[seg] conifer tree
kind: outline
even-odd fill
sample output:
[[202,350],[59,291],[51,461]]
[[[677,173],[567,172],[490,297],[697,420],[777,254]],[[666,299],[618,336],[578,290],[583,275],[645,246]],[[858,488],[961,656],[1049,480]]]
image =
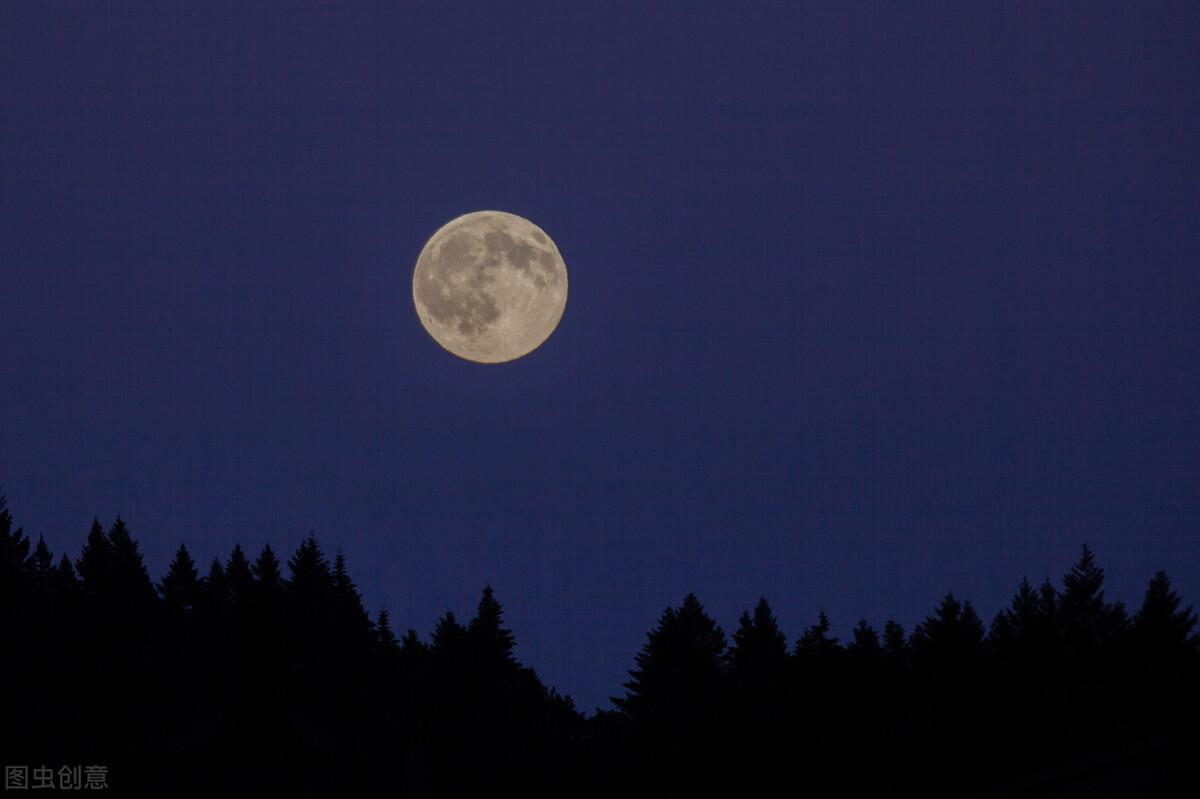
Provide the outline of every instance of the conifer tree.
[[852,640],[846,649],[858,659],[873,659],[881,655],[883,651],[878,633],[863,617],[853,630]]
[[426,666],[430,653],[430,647],[420,640],[414,629],[409,628],[400,641],[399,650],[399,660],[402,670],[407,673],[419,672]]
[[1185,663],[1196,656],[1200,638],[1194,631],[1197,624],[1197,616],[1190,605],[1181,609],[1181,598],[1172,588],[1166,572],[1160,570],[1154,576],[1145,592],[1142,604],[1133,621],[1135,640],[1142,655],[1155,661]]
[[1093,553],[1088,546],[1084,545],[1079,559],[1063,579],[1064,588],[1058,605],[1065,642],[1080,656],[1085,656],[1093,648],[1112,640],[1124,627],[1127,620],[1123,606],[1118,603],[1109,603],[1105,600],[1103,588],[1104,571],[1096,565]]
[[390,625],[390,621],[388,612],[386,608],[381,608],[378,614],[375,629],[377,640],[386,650],[392,650],[398,648],[398,642]]
[[190,611],[195,607],[199,594],[199,586],[198,571],[186,547],[181,545],[169,567],[168,572],[159,585],[159,589],[168,608],[178,611]]
[[54,567],[53,557],[45,541],[43,536],[39,535],[37,544],[32,555],[29,558],[28,566],[31,574],[38,578],[44,578]]
[[914,631],[911,644],[915,655],[923,664],[940,668],[957,666],[979,654],[984,636],[983,624],[969,601],[960,603],[952,593],[947,593],[938,606],[934,614],[926,618]]
[[838,639],[829,635],[830,623],[824,611],[820,610],[815,624],[807,628],[797,642],[795,648],[795,654],[802,657],[813,656],[825,656],[838,648]]
[[635,720],[654,726],[664,725],[680,730],[711,720],[714,709],[712,703],[721,678],[725,649],[725,639],[722,630],[706,612],[694,594],[688,594],[678,609],[667,607],[657,625],[648,635],[647,642],[635,659],[636,668],[629,672],[631,680],[625,684],[626,696],[611,698],[615,705]]
[[503,627],[502,622],[503,612],[499,602],[495,599],[493,590],[490,585],[485,587],[477,607],[476,615],[470,622],[467,629],[473,655],[487,669],[494,669],[516,665],[513,655],[515,640],[511,631]]
[[898,665],[906,660],[908,652],[908,640],[903,626],[894,620],[890,618],[884,625],[883,646],[884,652],[890,661]]
[[280,563],[269,544],[266,544],[252,567],[252,572],[260,588],[268,593],[281,587],[283,582]]
[[787,656],[786,640],[766,599],[761,597],[755,608],[753,616],[745,610],[739,619],[738,627],[732,636],[733,643],[728,652],[728,661],[731,674],[737,682],[769,682],[779,679],[786,664]]
[[337,623],[342,627],[344,632],[352,636],[365,636],[370,632],[371,626],[369,617],[363,605],[361,596],[347,570],[344,556],[339,552],[335,559],[333,573],[333,589],[338,619]]
[[207,575],[200,581],[198,595],[200,608],[209,616],[219,616],[225,613],[231,607],[232,599],[227,576],[219,558],[213,558]]
[[252,567],[240,545],[235,544],[225,566],[225,572],[233,602],[237,607],[244,607],[249,599],[253,589],[253,576]]
[[113,558],[112,545],[98,519],[94,519],[86,541],[76,565],[76,570],[85,590],[90,594],[97,595],[104,593],[110,580],[111,566]]
[[304,540],[288,562],[290,573],[289,586],[294,596],[302,598],[315,604],[324,602],[332,595],[334,588],[334,578],[327,561],[314,536],[310,535]]
[[[464,655],[467,638],[467,629],[458,622],[455,615],[452,611],[447,611],[436,623],[431,642],[431,653],[440,660],[457,659]],[[415,638],[415,634],[410,630],[410,634]]]
[[74,593],[78,586],[78,579],[69,557],[65,554],[63,554],[56,568],[55,575],[55,592],[61,596],[68,596]]
[[147,604],[155,598],[156,594],[142,555],[123,520],[119,515],[108,532],[108,537],[111,547],[111,574],[114,597],[123,602],[141,604]]
[[13,612],[18,608],[27,588],[27,576],[26,561],[28,557],[30,542],[22,528],[13,529],[13,521],[11,513],[7,508],[5,496],[0,495],[0,612]]

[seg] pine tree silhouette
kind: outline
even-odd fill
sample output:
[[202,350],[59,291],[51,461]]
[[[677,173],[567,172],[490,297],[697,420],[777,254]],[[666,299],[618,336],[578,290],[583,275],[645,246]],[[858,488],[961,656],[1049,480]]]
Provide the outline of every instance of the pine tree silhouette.
[[431,652],[439,659],[461,661],[466,653],[467,629],[458,623],[455,614],[448,610],[436,624],[432,638]]
[[[731,756],[739,761],[746,762],[766,756],[771,757],[783,735],[783,729],[790,715],[792,699],[788,683],[788,655],[786,639],[766,599],[760,598],[752,615],[746,611],[741,614],[727,656],[729,687],[728,708],[722,708]],[[753,772],[744,772],[743,788],[756,790],[764,787],[759,779],[751,779]],[[734,737],[732,730],[740,731]]]
[[878,633],[864,617],[857,624],[853,630],[851,643],[847,647],[848,653],[860,662],[873,662],[882,656],[883,650]]
[[981,652],[984,633],[983,625],[969,601],[960,603],[952,593],[947,593],[939,604],[935,612],[915,628],[911,643],[915,656],[924,664],[944,668],[959,668],[967,661],[976,658]]
[[830,629],[830,623],[824,611],[820,609],[817,622],[806,629],[800,638],[796,642],[794,654],[803,658],[825,658],[838,649],[838,638],[829,635]]
[[68,556],[63,553],[55,572],[55,591],[61,599],[73,596],[78,587],[78,578]]
[[1181,609],[1181,597],[1172,589],[1167,573],[1160,570],[1154,576],[1145,592],[1142,604],[1133,620],[1133,628],[1138,650],[1143,656],[1158,662],[1185,663],[1197,656],[1200,645],[1200,635],[1194,632],[1198,619],[1190,606]]
[[344,556],[339,552],[335,559],[333,571],[333,588],[338,618],[336,622],[347,638],[357,637],[365,641],[371,630],[371,622],[362,602],[361,595],[347,571]]
[[311,535],[304,540],[288,562],[291,575],[288,582],[293,596],[313,606],[329,600],[334,594],[334,577],[328,563],[315,538]]
[[259,586],[265,591],[272,591],[281,587],[283,582],[280,563],[269,544],[266,544],[252,567],[253,576],[257,579]]
[[200,609],[207,615],[211,617],[220,617],[227,613],[232,606],[232,597],[227,576],[219,558],[214,558],[211,563],[207,575],[199,582],[199,601]]
[[475,617],[470,621],[467,630],[473,657],[487,670],[497,673],[504,671],[515,664],[513,653],[515,642],[512,632],[502,626],[503,613],[499,602],[495,599],[493,590],[490,585],[484,587]]
[[400,641],[399,658],[403,672],[411,674],[422,673],[427,664],[430,654],[430,647],[420,640],[415,630],[410,627]]
[[91,528],[80,556],[76,563],[76,569],[84,590],[90,595],[97,596],[105,594],[110,580],[113,557],[112,545],[98,519],[93,519]]
[[742,612],[737,630],[732,634],[733,643],[728,653],[729,669],[735,681],[747,684],[771,685],[781,679],[787,660],[787,647],[785,637],[766,599],[760,598],[755,608],[753,616],[748,612]]
[[197,569],[186,547],[181,545],[168,568],[168,572],[159,585],[159,590],[168,608],[180,611],[188,611],[193,610],[199,597],[200,589]]
[[144,607],[149,605],[157,595],[142,556],[124,521],[118,516],[108,532],[111,556],[110,567],[114,599],[128,606]]
[[1081,657],[1086,657],[1094,648],[1109,642],[1122,631],[1127,621],[1123,605],[1105,602],[1103,589],[1104,571],[1096,565],[1093,553],[1085,543],[1080,558],[1063,578],[1063,590],[1059,604],[1059,611],[1065,643]]
[[390,625],[390,621],[388,612],[386,608],[382,608],[378,614],[375,626],[377,641],[384,647],[389,650],[398,649],[398,642]]
[[225,573],[234,605],[240,609],[244,609],[251,600],[254,589],[254,577],[252,567],[240,544],[235,544],[225,565]]
[[709,700],[720,681],[725,649],[725,639],[722,630],[706,612],[695,595],[688,593],[679,609],[667,607],[655,628],[650,632],[646,644],[635,660],[637,668],[629,672],[631,680],[625,684],[626,696],[612,699],[616,706],[635,719],[650,724],[670,723],[678,727],[707,722],[712,709]]
[[13,517],[7,507],[6,498],[0,494],[0,570],[0,585],[7,586],[14,585],[22,573],[29,551],[30,543],[22,528],[13,529]]
[[907,637],[903,626],[894,620],[890,619],[885,623],[883,639],[883,646],[885,654],[896,666],[902,666],[907,660],[909,650]]
[[27,565],[28,570],[37,584],[43,585],[54,568],[53,556],[45,542],[43,536],[39,535],[37,544],[32,555],[30,555]]

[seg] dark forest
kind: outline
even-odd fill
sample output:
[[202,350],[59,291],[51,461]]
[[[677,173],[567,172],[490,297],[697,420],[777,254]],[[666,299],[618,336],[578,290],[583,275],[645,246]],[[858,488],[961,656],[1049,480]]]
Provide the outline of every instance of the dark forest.
[[911,632],[888,619],[879,627],[864,619],[846,636],[835,636],[823,613],[790,644],[763,598],[726,634],[693,594],[664,610],[640,652],[630,654],[629,682],[613,689],[613,708],[586,715],[514,657],[515,634],[505,626],[500,599],[486,586],[471,620],[445,613],[428,641],[395,630],[386,610],[370,617],[341,555],[331,558],[311,536],[291,555],[233,549],[225,559],[197,565],[182,545],[165,575],[155,583],[125,522],[93,523],[78,558],[55,553],[20,529],[0,498],[0,625],[4,638],[1,754],[6,764],[105,764],[112,795],[332,795],[458,796],[477,791],[559,796],[742,795],[769,787],[793,795],[1052,796],[1153,795],[1171,790],[1195,761],[1200,701],[1197,619],[1161,571],[1151,577],[1137,608],[1105,599],[1104,572],[1087,546],[1060,582],[1019,580],[1010,605],[987,624],[970,604],[948,593]]

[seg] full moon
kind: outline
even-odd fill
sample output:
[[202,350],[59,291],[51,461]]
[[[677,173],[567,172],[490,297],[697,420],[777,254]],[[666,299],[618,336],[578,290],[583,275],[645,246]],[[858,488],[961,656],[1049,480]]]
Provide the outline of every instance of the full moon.
[[464,359],[480,363],[501,363],[522,357],[539,347],[555,330],[565,309],[568,288],[566,266],[556,245],[540,227],[521,217],[500,211],[479,211],[460,216],[437,230],[422,249],[413,275],[413,297],[418,316],[427,332],[446,350]]

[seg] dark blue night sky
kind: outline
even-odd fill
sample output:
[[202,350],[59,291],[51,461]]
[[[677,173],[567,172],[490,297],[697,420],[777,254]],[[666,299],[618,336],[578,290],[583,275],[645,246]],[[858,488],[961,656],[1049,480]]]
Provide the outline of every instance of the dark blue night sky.
[[[484,583],[494,585],[524,661],[586,710],[608,704],[661,611],[693,590],[729,632],[739,612],[766,595],[792,640],[824,607],[843,638],[858,617],[916,623],[948,589],[972,600],[987,619],[1009,598],[1021,576],[1059,578],[1088,541],[1108,575],[1109,596],[1136,604],[1152,571],[1165,567],[1187,601],[1200,601],[1200,19],[1195,3],[919,3],[834,3],[3,3],[0,13],[0,482],[19,525],[76,556],[92,519],[126,518],[157,579],[182,541],[203,564],[240,542],[253,555],[267,542],[286,555],[313,529],[327,552],[343,552],[372,612],[386,604],[396,627],[426,634],[445,609],[469,617]],[[530,357],[495,368],[454,359],[425,334],[411,306],[412,265],[428,236],[452,216],[489,207],[527,216],[555,237],[570,270],[571,294],[560,329]]]

